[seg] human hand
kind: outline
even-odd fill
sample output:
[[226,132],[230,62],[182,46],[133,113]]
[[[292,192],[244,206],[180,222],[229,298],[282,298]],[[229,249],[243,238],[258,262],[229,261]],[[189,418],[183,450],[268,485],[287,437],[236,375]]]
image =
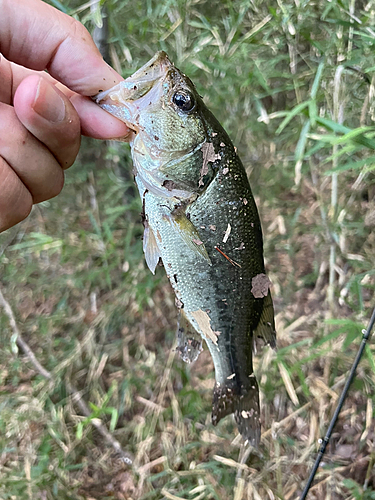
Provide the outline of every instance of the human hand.
[[62,190],[64,179],[64,170],[73,164],[80,146],[81,132],[91,137],[103,139],[125,137],[129,131],[124,124],[96,106],[87,96],[94,95],[103,90],[107,90],[123,79],[104,62],[89,33],[79,22],[39,0],[0,0],[0,222],[0,232],[14,225],[27,217],[33,204],[55,197]]

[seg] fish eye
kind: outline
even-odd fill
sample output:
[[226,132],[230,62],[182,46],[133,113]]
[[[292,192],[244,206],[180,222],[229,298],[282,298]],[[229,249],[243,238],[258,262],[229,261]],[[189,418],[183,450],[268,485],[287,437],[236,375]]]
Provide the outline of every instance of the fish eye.
[[192,94],[191,93],[184,90],[180,90],[174,93],[172,100],[173,102],[181,111],[185,112],[189,112],[192,111],[195,106],[195,100]]

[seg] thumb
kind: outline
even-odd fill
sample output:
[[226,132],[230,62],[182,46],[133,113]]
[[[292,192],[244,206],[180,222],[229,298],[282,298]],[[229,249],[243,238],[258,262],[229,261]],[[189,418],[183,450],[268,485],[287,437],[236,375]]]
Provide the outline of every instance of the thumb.
[[9,60],[31,69],[41,71],[47,69],[52,76],[74,91],[84,95],[95,95],[101,90],[107,90],[122,80],[121,76],[104,62],[89,33],[81,23],[54,8],[39,0],[0,0],[0,45],[2,54]]

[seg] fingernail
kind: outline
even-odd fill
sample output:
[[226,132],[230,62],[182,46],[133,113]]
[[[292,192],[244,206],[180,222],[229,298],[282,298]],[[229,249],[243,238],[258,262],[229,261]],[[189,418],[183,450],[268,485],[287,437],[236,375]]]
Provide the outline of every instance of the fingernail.
[[39,80],[35,97],[32,107],[35,112],[45,119],[53,123],[58,123],[64,120],[66,112],[65,103],[52,84],[49,84],[42,76]]

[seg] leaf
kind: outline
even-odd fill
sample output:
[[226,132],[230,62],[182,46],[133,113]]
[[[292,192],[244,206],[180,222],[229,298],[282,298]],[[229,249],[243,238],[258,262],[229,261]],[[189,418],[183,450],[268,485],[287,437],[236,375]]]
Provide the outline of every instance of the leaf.
[[314,140],[323,142],[327,144],[332,145],[333,141],[337,138],[337,136],[333,134],[324,134],[310,133],[309,136],[309,138]]
[[324,62],[321,62],[318,67],[315,77],[310,94],[312,99],[315,100],[321,77],[324,67]]
[[285,386],[287,392],[294,405],[297,406],[299,405],[299,401],[292,382],[292,378],[290,373],[288,369],[283,362],[279,362],[278,365],[280,374]]
[[326,171],[325,174],[328,175],[335,173],[346,171],[352,169],[359,169],[369,164],[371,165],[370,169],[375,168],[375,156],[372,156],[365,159],[354,161],[348,162],[343,165],[342,165],[335,169],[331,169]]
[[[94,412],[93,413],[97,415],[100,414],[101,409],[93,403],[91,402],[89,402],[90,409]],[[93,418],[94,415],[90,415],[89,419],[90,418]]]
[[92,14],[93,14],[92,18],[95,25],[100,29],[103,27],[103,20],[100,5],[100,3],[97,3],[96,7]]
[[367,344],[365,348],[365,352],[370,366],[375,376],[375,364],[374,355],[369,345]]
[[9,247],[9,250],[14,251],[21,250],[25,249],[25,250],[29,249],[33,251],[39,251],[53,249],[62,247],[63,242],[59,239],[55,239],[45,234],[33,232],[29,234],[29,238],[24,242],[15,244]]
[[[308,158],[312,156],[326,146],[326,144],[322,141],[317,141],[305,154],[305,158]],[[308,136],[311,137],[311,134]]]
[[[339,134],[349,134],[353,130],[326,118],[317,117],[316,121],[321,125],[327,129],[331,130]],[[361,135],[356,136],[351,140],[371,149],[375,149],[375,140],[369,139],[361,134]]]
[[279,126],[276,132],[276,134],[280,134],[282,131],[286,126],[292,119],[294,117],[304,110],[305,108],[309,106],[310,101],[306,101],[302,103],[301,103],[293,108]]
[[111,415],[110,426],[110,430],[112,433],[115,429],[117,424],[118,418],[118,412],[116,408],[111,408]]
[[316,348],[321,346],[327,342],[331,341],[336,338],[344,334],[346,330],[345,327],[344,327],[334,331],[329,334],[326,335],[321,339],[314,343],[313,347]]
[[80,421],[77,425],[76,436],[78,440],[82,439],[83,433],[83,423],[81,422]]
[[64,5],[58,0],[50,0],[51,4],[55,7],[67,15],[68,11]]
[[302,160],[304,155],[306,144],[308,138],[308,134],[310,129],[311,121],[307,120],[304,125],[301,131],[295,152],[295,160],[297,161]]
[[[372,131],[373,132],[375,130],[374,127],[360,127],[355,129],[354,129],[349,132],[341,137],[340,137],[335,140],[335,144],[341,144],[346,142],[349,140],[353,140],[362,134],[366,132]],[[374,144],[375,146],[375,142],[374,140]]]
[[358,147],[351,143],[346,145],[346,146],[341,148],[336,152],[324,160],[323,164],[325,164],[331,162],[336,159],[339,158],[344,155],[353,155],[358,151]]
[[311,100],[309,103],[308,109],[309,111],[309,115],[310,121],[312,126],[315,127],[316,123],[316,119],[318,115],[317,110],[317,108],[315,100]]

